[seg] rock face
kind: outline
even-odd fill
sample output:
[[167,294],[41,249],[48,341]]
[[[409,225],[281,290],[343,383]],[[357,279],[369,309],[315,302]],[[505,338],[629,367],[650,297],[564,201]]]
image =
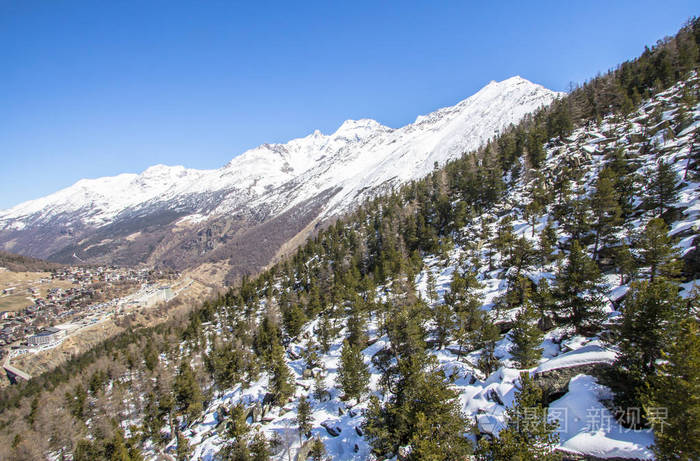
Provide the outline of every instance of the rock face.
[[605,372],[611,368],[611,365],[606,363],[591,363],[563,368],[559,368],[537,373],[534,374],[534,381],[543,391],[543,397],[546,405],[557,399],[567,392],[569,383],[572,378],[580,374],[589,375],[598,378],[602,377]]
[[229,278],[258,269],[271,261],[282,246],[300,234],[304,236],[370,197],[429,173],[434,167],[478,147],[526,115],[556,98],[556,93],[517,76],[501,82],[492,82],[471,97],[451,107],[440,109],[401,128],[393,129],[368,119],[345,121],[334,134],[324,135],[317,131],[310,135],[284,144],[265,144],[242,154],[220,169],[202,170],[156,165],[141,173],[81,181],[49,196],[23,203],[0,213],[0,250],[66,263],[80,261],[129,265],[144,263],[182,269],[212,262],[228,261],[231,268]]
[[342,428],[337,425],[334,421],[325,421],[320,424],[326,430],[329,435],[333,437],[337,437],[341,434],[342,430]]

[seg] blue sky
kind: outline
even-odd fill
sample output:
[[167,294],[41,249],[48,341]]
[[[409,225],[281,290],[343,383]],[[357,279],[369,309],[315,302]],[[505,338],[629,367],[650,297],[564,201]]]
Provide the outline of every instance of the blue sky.
[[260,2],[206,1],[0,1],[0,209],[56,191],[82,178],[141,171],[156,163],[215,169],[245,150],[265,142],[282,142],[314,131],[333,132],[345,119],[370,117],[394,128],[412,122],[416,116],[464,99],[490,81],[518,75],[558,91],[641,53],[643,46],[675,32],[697,9],[697,1],[588,1],[506,2],[485,6],[487,2],[449,1]]

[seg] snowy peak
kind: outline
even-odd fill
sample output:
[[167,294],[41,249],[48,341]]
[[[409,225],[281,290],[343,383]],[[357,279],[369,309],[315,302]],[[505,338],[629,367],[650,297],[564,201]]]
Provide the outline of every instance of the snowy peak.
[[559,96],[560,94],[547,89],[540,85],[535,84],[518,76],[514,76],[501,82],[491,81],[476,93],[453,106],[445,107],[426,115],[421,115],[416,118],[414,125],[437,121],[448,117],[474,110],[489,111],[498,110],[494,105],[506,103],[504,107],[521,104],[525,107],[531,107],[533,102],[537,103],[539,100],[540,105],[547,105],[551,100],[552,95]]
[[331,137],[336,138],[344,138],[350,140],[359,141],[381,131],[391,131],[391,128],[387,127],[372,119],[362,119],[358,120],[346,120]]
[[[115,225],[136,218],[157,231],[184,223],[201,223],[224,216],[237,216],[247,222],[259,223],[272,219],[303,205],[306,213],[315,213],[314,219],[324,219],[347,212],[366,199],[405,182],[423,177],[431,172],[435,163],[442,164],[478,147],[527,114],[553,101],[559,95],[518,76],[499,82],[491,82],[475,94],[453,106],[442,108],[416,119],[414,123],[394,129],[368,118],[344,121],[332,134],[324,134],[317,130],[307,136],[290,140],[286,143],[264,144],[246,151],[217,170],[196,170],[179,166],[155,165],[140,173],[85,180],[45,197],[20,204],[9,210],[0,211],[0,248],[46,258],[56,254],[56,247],[46,251],[46,241],[58,246],[76,243],[66,241],[64,230],[56,231],[57,226],[84,229],[83,239],[97,229],[113,238],[106,229],[113,225],[120,229],[137,228],[141,224]],[[44,237],[29,236],[33,229]],[[31,251],[23,251],[23,245],[31,246]]]

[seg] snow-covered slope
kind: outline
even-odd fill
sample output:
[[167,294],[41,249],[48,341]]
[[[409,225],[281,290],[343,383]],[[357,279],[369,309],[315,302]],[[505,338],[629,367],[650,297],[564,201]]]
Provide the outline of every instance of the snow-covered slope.
[[[535,366],[521,370],[511,354],[513,343],[511,334],[503,334],[494,347],[501,366],[487,376],[478,365],[484,349],[470,351],[461,359],[457,354],[461,349],[455,339],[444,348],[429,349],[458,393],[462,412],[475,422],[482,435],[497,434],[504,428],[507,409],[513,405],[522,372],[528,372],[535,382],[553,394],[561,394],[548,405],[548,419],[556,425],[557,449],[570,458],[653,460],[654,430],[624,427],[610,409],[612,392],[595,377],[618,357],[618,349],[599,335],[586,336],[564,326],[548,330],[539,347],[543,350]],[[700,104],[694,105],[689,126],[679,131],[675,121],[682,84],[654,96],[627,119],[608,116],[599,123],[576,129],[564,142],[557,140],[547,145],[547,157],[540,171],[551,185],[563,165],[576,164],[581,174],[571,187],[583,197],[591,198],[596,176],[609,159],[605,155],[614,149],[625,149],[635,167],[640,187],[662,160],[672,166],[680,189],[678,199],[669,206],[679,212],[670,224],[669,234],[677,238],[675,245],[682,257],[697,252],[696,245],[700,238],[700,184],[694,174],[684,179],[700,122]],[[285,405],[273,409],[262,418],[252,417],[251,425],[272,440],[288,441],[275,455],[281,460],[303,451],[296,427],[299,396],[310,399],[312,436],[320,438],[330,459],[343,460],[375,459],[361,430],[369,402],[366,398],[357,404],[343,399],[338,377],[340,350],[349,333],[347,317],[339,321],[341,329],[327,352],[319,357],[320,366],[310,370],[304,352],[319,336],[319,320],[310,321],[299,336],[287,345],[285,359],[295,378],[295,396]],[[463,242],[444,255],[424,255],[424,267],[414,280],[419,295],[431,309],[444,303],[455,273],[472,272],[482,286],[476,291],[482,310],[489,311],[494,321],[504,326],[514,318],[514,312],[496,308],[497,300],[507,295],[509,274],[508,255],[497,250],[493,240],[484,240],[480,233],[484,222],[493,236],[510,219],[515,237],[530,240],[534,248],[539,248],[539,233],[550,222],[558,241],[564,243],[572,238],[559,223],[550,204],[533,226],[522,213],[538,178],[520,178],[500,203],[474,218],[455,235]],[[191,459],[213,460],[228,440],[221,410],[240,404],[247,408],[260,407],[270,389],[269,375],[265,375],[246,386],[238,384],[216,395],[202,416],[185,432],[192,450]],[[370,393],[383,401],[388,397],[386,388],[379,385],[382,372],[375,359],[391,347],[391,338],[383,332],[376,314],[366,327],[370,345],[361,352],[370,372]],[[631,226],[623,226],[618,235],[620,241],[629,244],[655,213],[641,206],[647,191],[638,186],[634,199],[637,206]],[[618,300],[630,287],[629,283],[622,284],[616,271],[607,271],[605,312],[609,321],[620,315]],[[543,279],[556,284],[557,261],[531,263],[521,274],[538,286]],[[672,130],[658,130],[651,138],[655,148],[644,154],[639,135],[658,112]],[[314,379],[309,373],[320,375],[328,390],[328,396],[320,399],[313,395]],[[374,301],[378,304],[391,299],[393,287],[381,285],[376,290]],[[688,297],[700,284],[700,278],[682,284],[681,296]],[[226,322],[206,326],[212,337],[220,335]],[[436,300],[428,295],[429,273],[435,282]],[[306,263],[311,266],[321,264],[316,254]],[[166,451],[174,452],[177,442],[173,437]],[[263,313],[269,303],[261,295],[260,308]],[[303,286],[300,279],[284,286]],[[244,309],[236,309],[237,315],[243,316]],[[156,460],[156,451],[147,456]],[[700,80],[693,79],[696,89]]]
[[[147,221],[149,216],[168,214],[168,222],[158,225],[197,224],[221,216],[236,214],[254,217],[256,223],[270,219],[305,203],[315,203],[313,218],[325,218],[345,212],[353,205],[393,185],[424,176],[433,169],[435,161],[441,164],[479,146],[511,124],[557,97],[556,93],[517,76],[500,82],[491,82],[476,94],[454,106],[440,109],[398,129],[392,129],[370,119],[348,120],[334,133],[326,136],[318,131],[285,144],[265,144],[243,153],[221,168],[214,170],[195,170],[177,166],[156,165],[139,174],[123,174],[113,177],[84,180],[51,195],[23,203],[0,213],[0,248],[47,258],[60,259],[61,250],[90,236],[93,231],[138,217]],[[22,233],[40,232],[40,236],[27,243]],[[61,237],[65,243],[55,244]]]

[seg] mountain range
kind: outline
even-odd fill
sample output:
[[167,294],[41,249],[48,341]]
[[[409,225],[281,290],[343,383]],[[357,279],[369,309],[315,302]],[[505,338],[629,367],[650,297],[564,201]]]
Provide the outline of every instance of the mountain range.
[[179,270],[216,264],[218,276],[230,282],[246,272],[255,272],[295,246],[318,227],[351,210],[366,199],[428,174],[434,168],[477,148],[541,106],[549,105],[560,94],[516,76],[500,82],[493,81],[472,96],[456,104],[417,118],[413,123],[394,130],[371,119],[347,120],[330,136],[318,132],[281,144],[264,144],[241,154],[219,169],[199,170],[176,166],[155,165],[141,173],[83,180],[53,194],[0,211],[0,249],[62,263],[79,262],[126,265],[162,265]]

